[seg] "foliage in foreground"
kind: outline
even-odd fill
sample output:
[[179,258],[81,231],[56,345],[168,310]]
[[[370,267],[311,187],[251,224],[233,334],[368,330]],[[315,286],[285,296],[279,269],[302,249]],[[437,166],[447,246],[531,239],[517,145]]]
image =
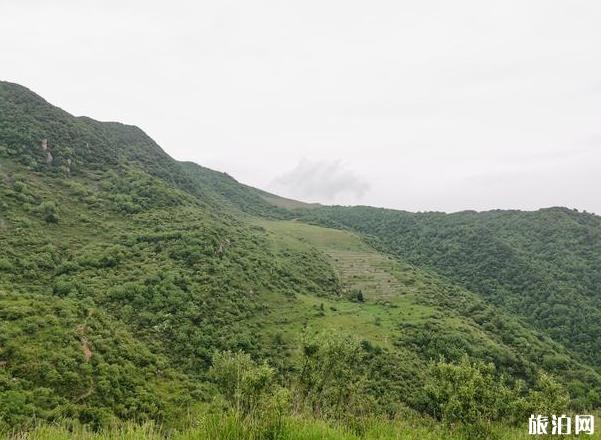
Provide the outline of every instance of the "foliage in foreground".
[[[366,397],[361,387],[364,378],[346,363],[358,354],[359,345],[352,338],[322,334],[307,339],[303,349],[303,372],[288,389],[278,384],[273,369],[266,364],[253,361],[249,355],[241,352],[219,352],[214,354],[210,375],[219,391],[219,397],[191,412],[182,428],[167,428],[151,423],[136,425],[132,423],[116,424],[98,431],[91,431],[89,427],[68,419],[53,425],[39,425],[29,430],[4,435],[14,440],[97,439],[151,439],[155,438],[192,439],[410,439],[416,438],[487,439],[522,438],[519,426],[523,426],[529,411],[563,411],[568,402],[565,393],[550,377],[543,378],[538,390],[525,394],[517,387],[512,388],[496,375],[493,367],[466,359],[456,365],[440,361],[431,365],[427,394],[426,410],[434,416],[429,418],[406,408],[391,419],[379,416],[357,403]],[[359,415],[356,408],[367,409]]]
[[[365,419],[361,433],[344,425],[303,417],[285,417],[277,435],[266,436],[264,431],[253,425],[249,425],[246,420],[230,414],[206,414],[197,417],[191,425],[182,431],[168,432],[153,423],[139,425],[128,423],[96,432],[80,426],[71,428],[60,425],[43,425],[25,433],[15,433],[1,438],[13,440],[169,440],[262,440],[266,439],[281,440],[462,440],[474,440],[471,432],[460,427],[451,427],[425,419],[412,417],[391,421],[379,419]],[[519,427],[513,427],[497,424],[491,425],[488,430],[488,438],[498,440],[519,440],[532,438],[529,434],[525,423]],[[593,440],[601,438],[598,432],[585,438]],[[581,436],[564,436],[561,438],[584,438]]]

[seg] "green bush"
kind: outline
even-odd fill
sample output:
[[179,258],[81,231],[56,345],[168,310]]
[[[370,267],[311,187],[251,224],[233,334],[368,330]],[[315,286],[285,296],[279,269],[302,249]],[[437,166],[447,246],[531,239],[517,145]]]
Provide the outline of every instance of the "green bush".
[[58,223],[59,221],[58,207],[54,201],[43,201],[37,208],[37,210],[41,215],[43,219],[47,223]]
[[546,373],[540,373],[536,384],[527,392],[522,382],[509,383],[507,377],[497,374],[494,365],[471,360],[465,355],[458,363],[439,361],[430,365],[427,382],[424,390],[426,405],[425,409],[436,418],[450,425],[459,424],[469,431],[473,437],[486,437],[490,434],[488,430],[493,422],[518,423],[522,421],[525,414],[560,414],[565,412],[570,400],[565,388]]
[[363,413],[369,412],[372,402],[365,388],[366,380],[364,367],[365,353],[359,340],[353,337],[337,333],[320,333],[315,335],[306,335],[302,345],[302,357],[300,370],[295,389],[295,405],[298,411],[308,410],[316,416],[343,418]]
[[276,437],[282,431],[284,416],[288,413],[289,401],[289,394],[287,390],[277,385],[275,381],[275,371],[265,363],[259,364],[254,362],[247,353],[226,351],[213,354],[212,366],[209,371],[209,375],[215,382],[226,401],[229,411],[229,415],[236,421],[243,419],[245,424],[251,426],[253,431],[261,438],[267,438]]
[[261,364],[255,363],[248,354],[241,352],[233,353],[229,351],[215,353],[212,360],[212,365],[209,371],[209,376],[214,380],[222,394],[232,409],[236,412],[245,415],[256,413],[265,408],[274,404],[283,406],[286,402],[285,395],[275,381],[275,370],[265,363]]

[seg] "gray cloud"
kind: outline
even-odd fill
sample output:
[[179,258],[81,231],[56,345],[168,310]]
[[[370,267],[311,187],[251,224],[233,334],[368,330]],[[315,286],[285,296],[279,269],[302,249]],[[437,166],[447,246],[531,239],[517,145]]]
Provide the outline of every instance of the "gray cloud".
[[272,181],[270,188],[275,191],[290,197],[306,200],[314,200],[330,202],[341,202],[341,200],[354,200],[361,199],[369,189],[369,184],[354,172],[343,165],[340,160],[332,161],[312,161],[303,158],[293,169],[279,176]]

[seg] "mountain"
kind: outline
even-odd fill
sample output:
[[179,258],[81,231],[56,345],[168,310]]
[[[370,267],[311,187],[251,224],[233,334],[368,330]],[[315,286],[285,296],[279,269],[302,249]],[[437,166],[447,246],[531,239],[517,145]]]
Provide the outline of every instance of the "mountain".
[[[430,388],[432,360],[459,365],[467,358],[476,365],[493,365],[494,376],[524,402],[551,389],[567,388],[573,408],[593,408],[601,404],[598,313],[600,218],[559,208],[532,213],[506,212],[443,214],[417,214],[363,207],[345,208],[305,204],[243,185],[228,175],[170,157],[138,127],[71,116],[22,86],[0,81],[0,407],[0,429],[14,429],[41,420],[75,419],[98,428],[119,420],[156,420],[168,427],[178,427],[191,411],[224,394],[210,369],[216,353],[241,352],[274,368],[278,384],[290,390],[296,408],[309,408],[314,416],[325,417],[355,410],[391,416],[408,409],[441,419]],[[347,336],[357,342],[350,358],[332,341],[317,346],[310,338],[319,334]],[[323,377],[307,381],[306,372],[321,365]],[[343,380],[333,383],[328,371],[339,371]],[[320,364],[320,354],[331,363]]]

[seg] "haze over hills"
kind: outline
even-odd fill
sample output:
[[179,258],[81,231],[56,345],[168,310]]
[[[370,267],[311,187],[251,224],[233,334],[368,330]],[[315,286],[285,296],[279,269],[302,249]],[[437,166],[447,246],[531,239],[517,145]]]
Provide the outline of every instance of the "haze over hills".
[[[361,410],[390,416],[408,408],[435,418],[443,418],[428,385],[430,361],[492,363],[495,378],[504,380],[523,410],[535,409],[536,397],[556,386],[569,391],[571,408],[597,408],[601,403],[601,217],[560,208],[530,212],[506,211],[418,214],[365,207],[329,207],[293,201],[241,184],[226,174],[172,159],[138,127],[71,116],[20,85],[2,82],[0,91],[0,406],[10,409],[0,414],[0,428],[15,428],[40,420],[71,418],[99,427],[117,420],[156,420],[175,427],[192,408],[212,400],[220,392],[209,371],[216,352],[241,351],[276,368],[278,383],[305,391],[303,403],[318,415],[336,416],[346,400]],[[335,386],[324,380],[319,389],[309,387],[302,376],[320,350],[306,340],[321,330],[355,338],[358,347],[344,367],[344,383],[352,387],[353,399],[333,398]]]

